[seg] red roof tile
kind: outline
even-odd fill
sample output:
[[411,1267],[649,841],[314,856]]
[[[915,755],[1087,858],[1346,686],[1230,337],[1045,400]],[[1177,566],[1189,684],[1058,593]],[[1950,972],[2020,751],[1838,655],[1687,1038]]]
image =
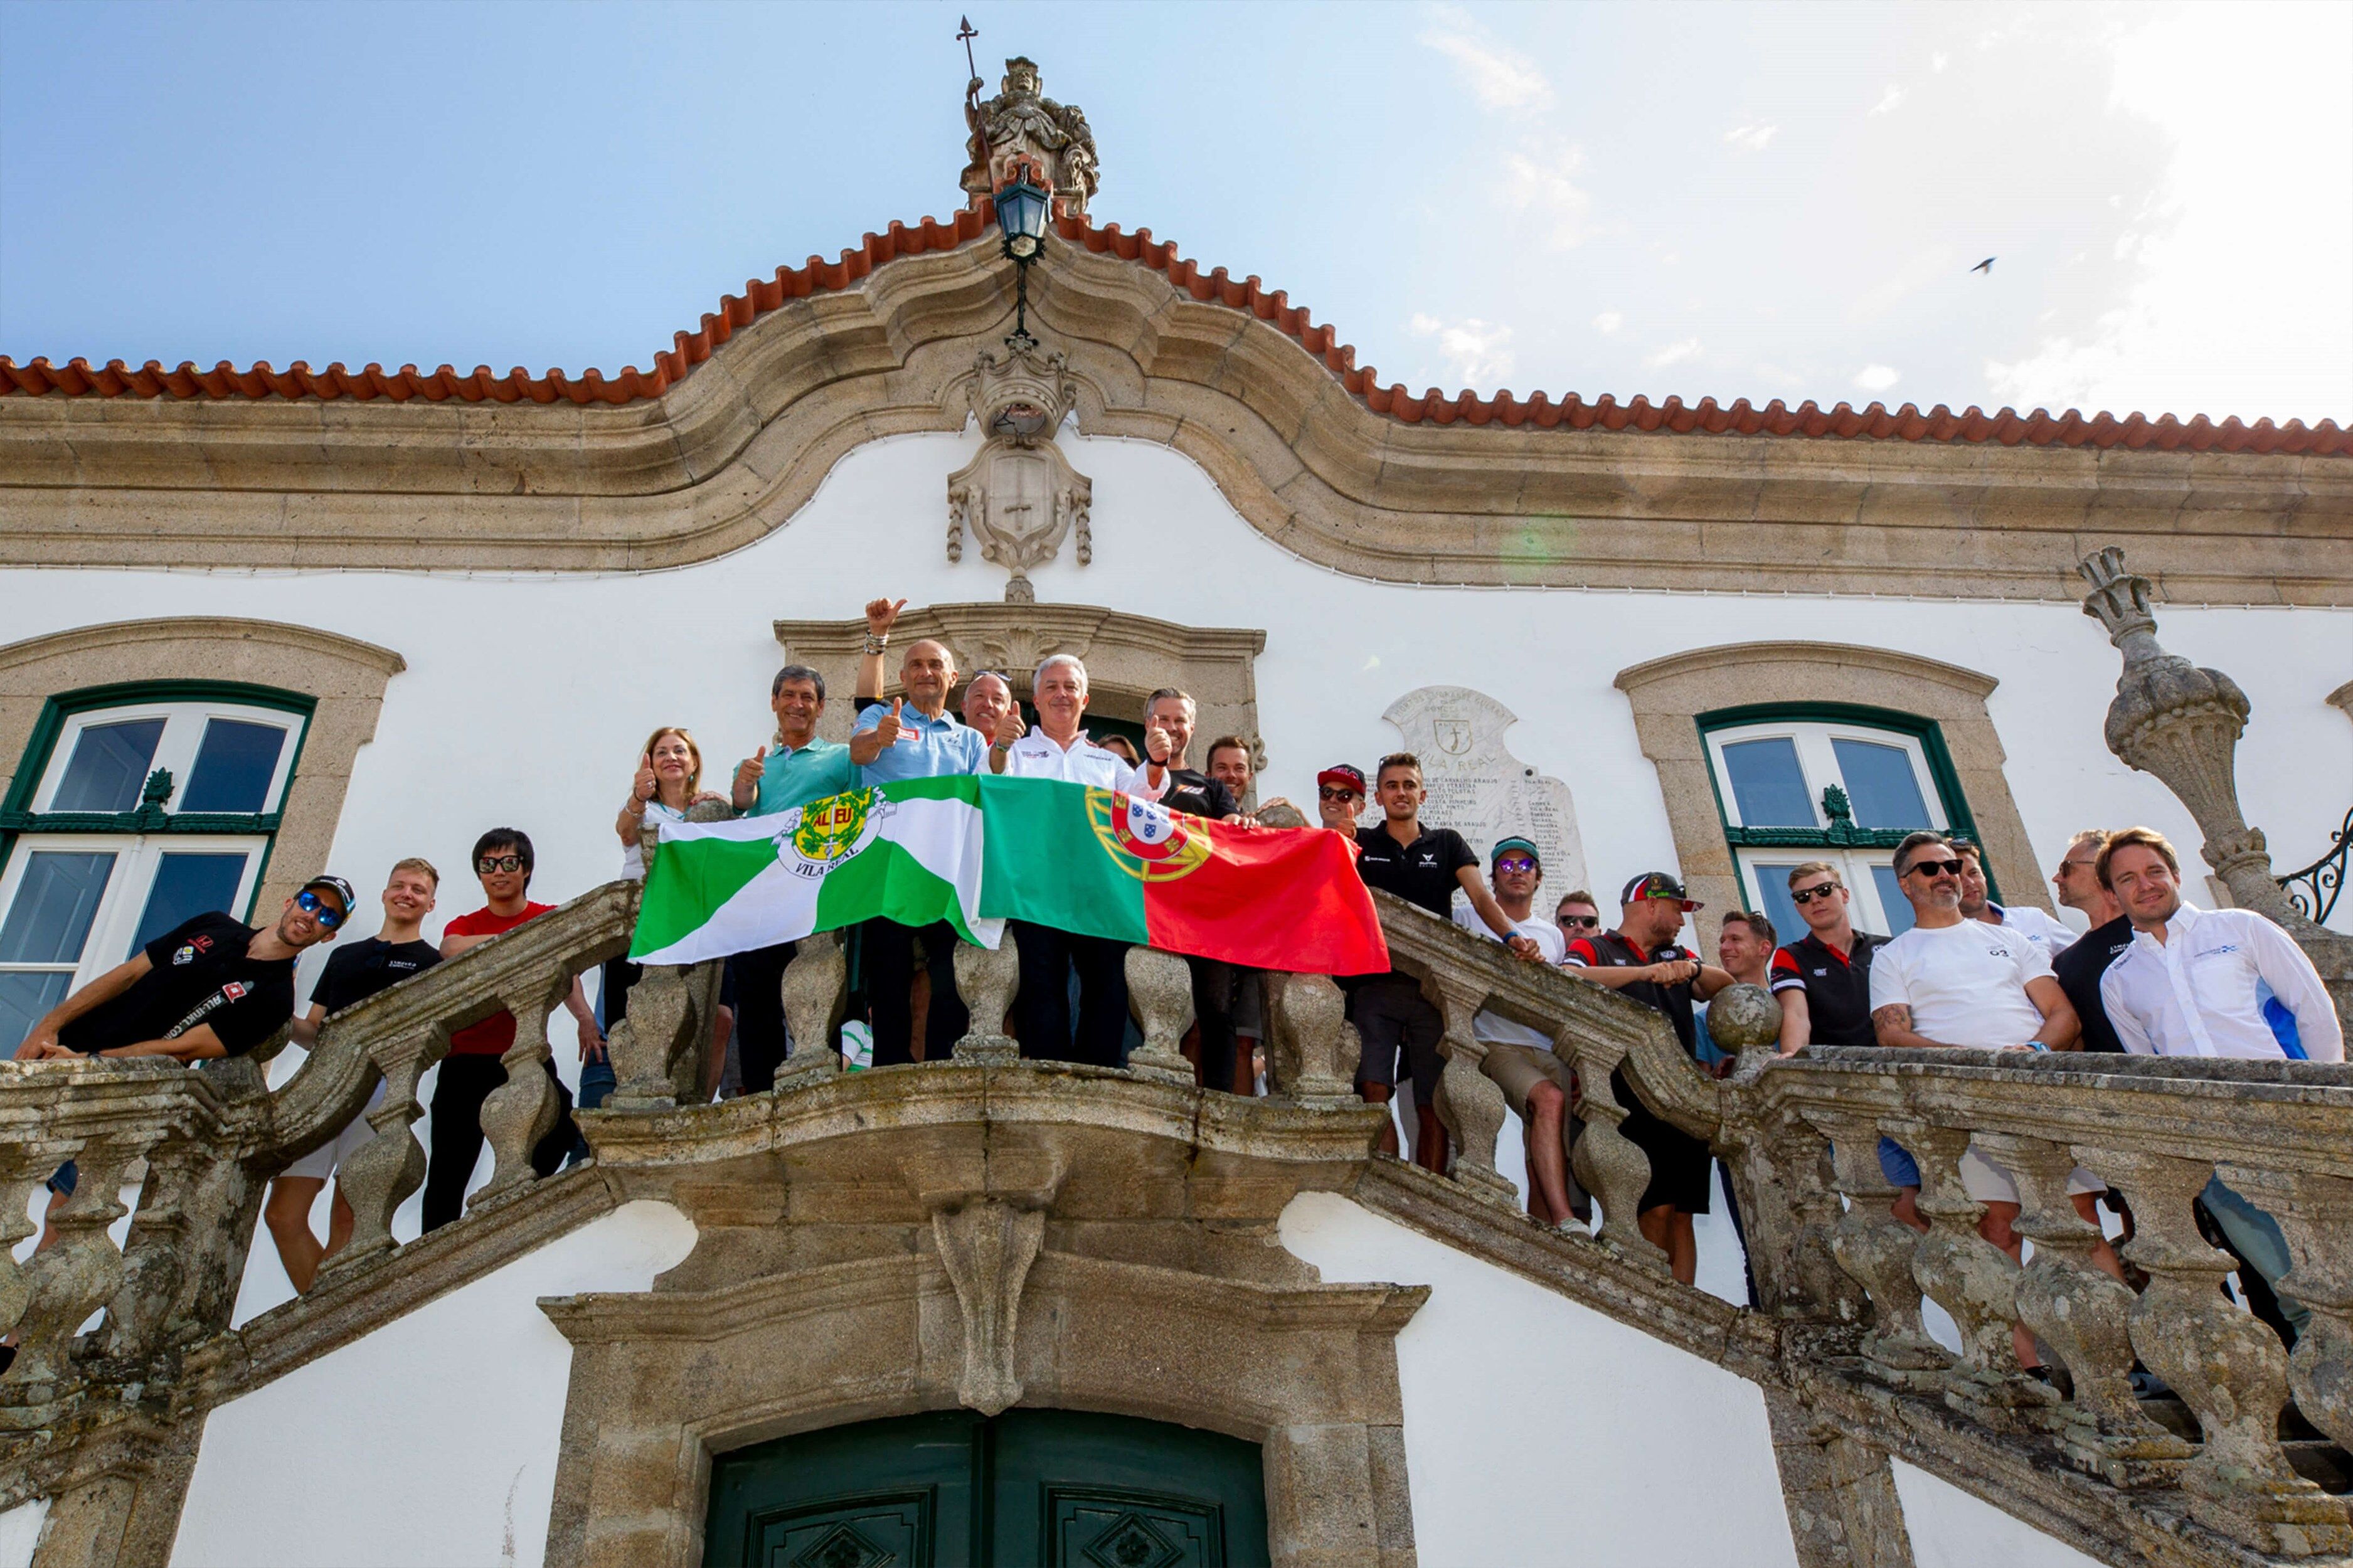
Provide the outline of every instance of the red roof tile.
[[[1153,268],[1195,300],[1249,312],[1298,341],[1373,412],[1406,423],[1718,434],[2353,457],[2353,434],[2334,422],[2255,422],[2065,412],[1901,407],[1768,404],[1631,400],[1534,397],[1523,400],[1505,390],[1490,398],[1378,384],[1375,369],[1356,366],[1354,348],[1252,276],[1237,283],[1222,267],[1206,273],[1145,228],[1130,233],[1060,215],[1056,228],[1064,240]],[[128,368],[120,360],[96,369],[79,357],[59,367],[40,357],[22,365],[0,355],[0,394],[231,399],[340,397],[619,405],[664,394],[742,328],[788,300],[848,288],[898,257],[952,249],[979,237],[994,220],[986,204],[942,223],[927,217],[913,229],[896,222],[829,264],[818,258],[725,298],[694,334],[681,332],[648,373],[630,366],[611,379],[593,369],[575,378],[555,369],[535,378],[519,368],[501,377],[483,366],[465,375],[446,365],[428,374],[410,365],[390,374],[375,363],[353,373],[338,363],[316,374],[301,362],[280,373],[268,364]]]

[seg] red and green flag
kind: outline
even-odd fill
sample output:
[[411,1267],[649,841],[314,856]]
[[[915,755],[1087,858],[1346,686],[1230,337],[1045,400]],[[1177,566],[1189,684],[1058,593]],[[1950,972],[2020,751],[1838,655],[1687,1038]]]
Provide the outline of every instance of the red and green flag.
[[1388,972],[1391,963],[1376,911],[1356,867],[1356,847],[1347,836],[1324,829],[1247,828],[1175,813],[1121,793],[1060,781],[983,776],[977,781],[984,831],[978,913],[1271,970],[1343,975]]

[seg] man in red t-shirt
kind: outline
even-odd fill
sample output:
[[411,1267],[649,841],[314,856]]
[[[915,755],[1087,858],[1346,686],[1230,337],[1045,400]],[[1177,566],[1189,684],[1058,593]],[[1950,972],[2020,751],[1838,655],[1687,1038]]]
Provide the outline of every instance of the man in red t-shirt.
[[[482,1102],[508,1079],[501,1058],[515,1043],[516,1020],[503,1011],[452,1033],[448,1054],[440,1065],[431,1108],[430,1157],[423,1201],[423,1229],[427,1232],[458,1218],[484,1138],[480,1118]],[[496,827],[479,838],[471,858],[486,898],[486,907],[448,922],[440,951],[444,961],[554,910],[554,906],[529,901],[526,894],[535,861],[530,838],[520,830]],[[556,1122],[533,1148],[532,1163],[542,1178],[555,1172],[577,1137],[569,1094],[549,1060],[543,1062],[560,1101]],[[577,1022],[582,1058],[604,1048],[604,1042],[576,976],[564,1005]]]

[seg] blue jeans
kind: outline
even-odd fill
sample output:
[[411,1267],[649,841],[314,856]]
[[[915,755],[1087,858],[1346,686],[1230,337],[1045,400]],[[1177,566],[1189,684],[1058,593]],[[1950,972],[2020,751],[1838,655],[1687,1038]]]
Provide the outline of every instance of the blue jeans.
[[[617,1088],[617,1080],[607,1050],[583,1062],[580,1075],[577,1108],[584,1110],[600,1108]],[[577,1137],[565,1161],[567,1167],[587,1159],[591,1152],[585,1137]]]
[[2198,1196],[2225,1235],[2273,1290],[2284,1316],[2300,1337],[2309,1329],[2310,1310],[2304,1304],[2277,1289],[2279,1279],[2290,1270],[2293,1262],[2283,1233],[2277,1222],[2217,1177],[2211,1179]]
[[1915,1162],[1910,1153],[1892,1139],[1883,1135],[1879,1142],[1877,1152],[1883,1177],[1897,1188],[1921,1186],[1921,1176]]

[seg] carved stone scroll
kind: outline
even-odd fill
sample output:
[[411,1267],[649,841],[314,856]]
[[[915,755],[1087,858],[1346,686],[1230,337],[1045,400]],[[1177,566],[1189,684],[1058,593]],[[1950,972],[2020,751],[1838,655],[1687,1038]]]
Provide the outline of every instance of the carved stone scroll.
[[932,1227],[940,1258],[955,1289],[964,1323],[964,1356],[957,1397],[966,1406],[993,1416],[1018,1401],[1024,1387],[1014,1367],[1019,1305],[1023,1286],[1043,1244],[1045,1214],[992,1198],[983,1198],[932,1213]]

